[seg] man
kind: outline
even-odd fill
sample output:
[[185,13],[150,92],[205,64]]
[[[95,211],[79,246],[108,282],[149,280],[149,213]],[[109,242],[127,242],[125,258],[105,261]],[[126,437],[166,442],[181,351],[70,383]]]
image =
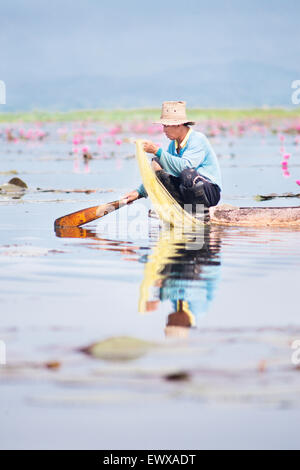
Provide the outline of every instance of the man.
[[[157,123],[162,124],[164,133],[171,140],[167,152],[150,141],[145,142],[144,149],[147,153],[153,154],[152,167],[157,176],[167,189],[183,208],[185,204],[194,205],[201,204],[207,208],[218,204],[221,192],[221,173],[216,155],[205,135],[199,132],[193,131],[190,127],[194,122],[189,121],[186,115],[186,103],[181,101],[169,101],[162,104],[161,118]],[[148,197],[143,184],[136,190],[132,191],[124,196],[128,203],[142,197]]]

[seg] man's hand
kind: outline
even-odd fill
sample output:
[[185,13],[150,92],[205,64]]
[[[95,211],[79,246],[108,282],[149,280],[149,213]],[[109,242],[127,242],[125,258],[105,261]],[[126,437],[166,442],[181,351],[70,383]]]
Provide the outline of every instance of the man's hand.
[[146,141],[143,147],[145,152],[149,153],[156,154],[159,149],[159,146],[150,141]]
[[138,199],[140,196],[137,190],[134,190],[128,193],[124,196],[123,196],[121,200],[127,204],[131,203]]

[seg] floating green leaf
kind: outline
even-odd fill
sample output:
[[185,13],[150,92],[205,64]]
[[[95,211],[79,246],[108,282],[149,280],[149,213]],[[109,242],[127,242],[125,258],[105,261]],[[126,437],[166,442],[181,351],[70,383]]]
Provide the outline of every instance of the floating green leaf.
[[148,342],[146,341],[131,337],[122,336],[120,337],[112,337],[102,341],[81,349],[81,351],[94,357],[98,359],[101,359],[109,361],[127,361],[134,360],[144,355],[152,348],[156,346],[155,343]]

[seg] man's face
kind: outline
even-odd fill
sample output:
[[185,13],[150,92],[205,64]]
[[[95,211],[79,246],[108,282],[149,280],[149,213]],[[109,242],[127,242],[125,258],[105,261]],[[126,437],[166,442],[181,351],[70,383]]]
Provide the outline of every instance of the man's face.
[[167,137],[167,138],[171,140],[175,140],[180,137],[181,133],[181,127],[182,129],[183,125],[164,125],[163,127],[163,131]]

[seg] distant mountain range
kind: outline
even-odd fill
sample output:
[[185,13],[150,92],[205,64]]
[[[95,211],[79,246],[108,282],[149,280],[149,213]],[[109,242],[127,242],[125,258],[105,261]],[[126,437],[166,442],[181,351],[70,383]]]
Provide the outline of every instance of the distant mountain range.
[[185,99],[190,107],[260,107],[266,105],[292,106],[291,97],[292,93],[291,84],[294,80],[300,80],[300,64],[293,70],[286,68],[283,63],[282,67],[246,61],[236,61],[225,64],[211,64],[197,65],[186,68],[179,68],[147,76],[137,76],[122,78],[115,76],[92,76],[84,75],[40,80],[34,79],[27,81],[17,78],[6,79],[7,95],[7,104],[0,107],[0,112],[8,111],[40,109],[64,111],[74,109],[155,107],[160,105],[163,100]]

